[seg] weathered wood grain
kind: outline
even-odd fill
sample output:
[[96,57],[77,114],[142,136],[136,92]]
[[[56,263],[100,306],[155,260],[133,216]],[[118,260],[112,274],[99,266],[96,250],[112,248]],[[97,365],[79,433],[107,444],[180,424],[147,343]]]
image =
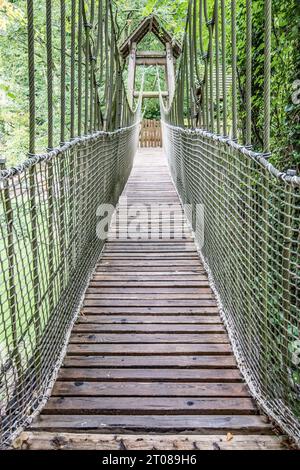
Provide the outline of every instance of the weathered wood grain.
[[[104,376],[117,377],[135,377],[137,380],[141,378],[168,378],[168,380],[181,381],[187,380],[192,381],[211,380],[240,380],[241,376],[235,368],[235,359],[231,356],[201,356],[189,355],[167,356],[152,355],[150,356],[130,356],[126,355],[114,356],[110,355],[104,356],[70,356],[65,356],[64,363],[65,367],[82,367],[87,368],[77,373],[87,374],[89,368],[93,369],[90,372],[90,376],[100,377]],[[72,372],[61,369],[61,373],[67,374]],[[127,369],[110,369],[106,370],[105,368],[119,368],[121,366]],[[132,370],[128,368],[139,368],[143,366],[143,369],[136,369]],[[100,372],[103,368],[104,373]],[[196,368],[197,371],[191,370]],[[100,368],[96,370],[92,368]],[[230,371],[226,371],[227,367]],[[168,367],[170,369],[163,369]]]
[[136,400],[136,396],[130,397],[117,396],[101,397],[101,400],[93,396],[83,397],[71,396],[62,396],[60,397],[51,397],[43,409],[42,414],[105,414],[107,413],[120,415],[129,413],[133,415],[142,414],[162,414],[169,413],[178,415],[185,414],[199,415],[203,414],[216,415],[225,414],[227,415],[256,414],[257,410],[251,399],[247,398],[199,398],[185,396],[173,398],[174,397],[140,397]]
[[287,448],[287,442],[285,436],[255,435],[239,435],[228,433],[228,435],[201,435],[195,434],[191,435],[183,434],[178,435],[160,434],[155,435],[147,434],[140,435],[116,434],[79,433],[57,432],[27,432],[22,433],[20,437],[15,440],[13,444],[13,449],[32,450],[131,450],[230,450],[283,450]]
[[240,383],[180,383],[158,382],[139,382],[138,387],[136,382],[127,382],[119,381],[112,382],[70,381],[57,381],[52,392],[52,396],[109,396],[116,397],[129,396],[136,397],[143,396],[154,397],[158,396],[167,397],[225,397],[249,397],[249,392],[246,386]]
[[186,354],[193,355],[197,354],[210,355],[217,355],[232,354],[232,350],[230,344],[191,344],[187,343],[183,344],[179,343],[173,344],[174,343],[163,344],[165,343],[147,344],[142,343],[140,344],[95,344],[88,343],[82,344],[74,344],[70,343],[67,349],[67,354],[72,355],[103,355],[107,354],[112,355],[141,355],[143,356],[160,354],[169,356],[172,355]]
[[160,343],[165,344],[189,343],[204,344],[216,344],[220,343],[224,344],[228,344],[229,342],[227,335],[223,334],[208,334],[204,333],[198,334],[191,333],[189,334],[175,333],[169,332],[165,334],[154,333],[148,334],[143,334],[136,332],[127,334],[127,333],[118,334],[120,333],[73,333],[70,338],[69,344],[120,344],[125,343],[129,345],[136,344],[140,344],[144,345],[149,343],[154,344]]
[[[101,361],[98,357],[86,358],[66,357],[64,365],[60,370],[58,378],[59,381],[84,381],[101,382],[106,381],[110,382],[115,381],[122,381],[122,383],[130,381],[140,382],[149,381],[157,381],[181,383],[208,383],[212,382],[223,383],[230,383],[241,382],[242,378],[241,374],[237,368],[225,368],[234,364],[229,362],[230,358],[226,357],[227,361],[221,361],[218,369],[212,367],[212,362],[208,360],[204,365],[210,369],[197,368],[197,364],[201,366],[201,361],[197,361],[190,360],[190,364],[186,361],[172,361],[172,367],[166,369],[162,368],[158,369],[159,365],[155,364],[151,367],[146,367],[139,369],[139,363],[135,363],[133,368],[126,367],[113,369],[109,368],[105,368],[105,361]],[[193,366],[196,361],[196,371],[194,368],[188,369],[189,366]],[[161,358],[161,366],[164,358]]]
[[99,432],[99,430],[107,432],[124,432],[128,431],[139,432],[175,432],[190,431],[205,434],[213,433],[222,434],[229,432],[239,434],[273,434],[273,428],[259,416],[253,415],[157,415],[98,415],[94,414],[88,415],[81,414],[77,415],[51,415],[42,414],[34,420],[30,427],[31,430],[50,431],[58,431],[81,430]]

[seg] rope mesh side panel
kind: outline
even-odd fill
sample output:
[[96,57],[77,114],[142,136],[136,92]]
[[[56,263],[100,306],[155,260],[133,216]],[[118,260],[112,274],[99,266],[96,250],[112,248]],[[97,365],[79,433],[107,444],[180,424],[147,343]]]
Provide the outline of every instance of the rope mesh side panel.
[[138,142],[139,124],[110,133],[100,132],[84,138],[79,138],[47,154],[34,156],[18,168],[0,171],[0,313],[1,413],[2,447],[6,444],[11,436],[27,423],[30,417],[44,401],[60,363],[60,358],[78,309],[91,272],[99,256],[104,242],[96,236],[97,219],[96,212],[99,205],[108,203],[115,204],[128,178]]
[[299,307],[300,303],[300,240],[299,231],[300,209],[300,182],[298,177],[279,172],[260,154],[256,154],[232,141],[199,129],[192,131],[163,123],[164,144],[173,178],[183,203],[189,203],[195,208],[198,203],[204,205],[204,220],[197,224],[190,213],[187,214],[211,276],[240,366],[253,393],[267,413],[277,421],[291,436],[300,442],[300,377],[299,373],[300,355],[299,329],[300,325]]

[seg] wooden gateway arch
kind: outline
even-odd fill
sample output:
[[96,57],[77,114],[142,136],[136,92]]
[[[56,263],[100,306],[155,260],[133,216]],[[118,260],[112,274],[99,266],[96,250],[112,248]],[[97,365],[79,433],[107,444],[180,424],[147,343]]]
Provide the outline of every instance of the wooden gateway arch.
[[[128,60],[128,95],[130,104],[132,104],[135,97],[139,97],[139,92],[135,90],[135,83],[136,67],[141,65],[146,66],[150,66],[155,65],[164,67],[165,71],[167,90],[162,92],[163,96],[168,97],[169,101],[172,100],[175,88],[175,71],[176,59],[181,55],[181,47],[179,44],[160,23],[154,15],[150,15],[143,20],[139,25],[123,43],[120,48],[120,53],[124,60]],[[137,51],[138,45],[141,41],[148,33],[153,33],[165,47],[165,51]],[[159,92],[157,91],[143,91],[143,98],[159,98]]]

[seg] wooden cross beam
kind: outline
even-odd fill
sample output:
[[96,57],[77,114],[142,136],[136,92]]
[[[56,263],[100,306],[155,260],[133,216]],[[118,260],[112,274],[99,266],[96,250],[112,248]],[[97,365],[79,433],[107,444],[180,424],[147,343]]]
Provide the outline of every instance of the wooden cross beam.
[[136,57],[136,65],[155,66],[155,65],[166,66],[166,54],[165,52],[157,51],[140,51],[142,52],[137,52]]
[[[159,98],[159,92],[157,91],[146,91],[142,93],[143,100],[145,98]],[[168,91],[162,91],[161,93],[163,97],[168,97],[169,95]],[[135,91],[134,93],[134,97],[137,98],[139,97],[140,93],[141,92]]]

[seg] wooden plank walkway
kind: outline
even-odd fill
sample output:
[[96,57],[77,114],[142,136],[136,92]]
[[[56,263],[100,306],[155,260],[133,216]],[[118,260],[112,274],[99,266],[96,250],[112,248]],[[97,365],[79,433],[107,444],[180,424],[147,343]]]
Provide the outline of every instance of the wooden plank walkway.
[[[65,359],[49,401],[19,442],[24,448],[125,448],[163,448],[167,449],[204,448],[281,448],[282,437],[276,437],[267,419],[260,416],[237,367],[227,335],[218,313],[218,307],[188,228],[161,149],[143,149],[138,152],[133,170],[120,202],[118,213],[120,217],[114,221],[107,243],[86,292],[83,308],[71,335]],[[149,224],[144,213],[139,217],[143,222],[139,236],[134,236],[134,218],[132,213],[127,219],[122,212],[126,199],[129,204],[175,204],[176,220],[171,228],[172,239],[165,237],[167,230],[159,225],[159,217],[153,215]],[[153,229],[158,230],[159,238],[156,231],[150,240],[147,233]],[[117,228],[121,238],[116,239],[114,233]],[[128,228],[132,237],[128,239],[125,232]],[[181,233],[182,227],[186,230],[184,238]]]

